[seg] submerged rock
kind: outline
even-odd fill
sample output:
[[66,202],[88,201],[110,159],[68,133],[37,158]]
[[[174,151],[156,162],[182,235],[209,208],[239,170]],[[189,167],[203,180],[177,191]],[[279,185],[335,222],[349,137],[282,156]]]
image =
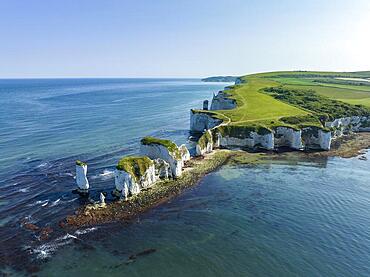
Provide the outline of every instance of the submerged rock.
[[53,233],[54,230],[49,226],[42,228],[40,234],[40,238],[41,240],[45,240],[49,238],[50,234]]
[[26,229],[33,231],[37,231],[41,228],[39,227],[38,226],[34,224],[29,222],[25,222],[24,224],[23,222],[23,227]]
[[149,248],[147,249],[146,249],[142,251],[132,255],[129,258],[129,260],[135,259],[140,256],[143,256],[151,254],[157,251],[157,250],[153,248]]

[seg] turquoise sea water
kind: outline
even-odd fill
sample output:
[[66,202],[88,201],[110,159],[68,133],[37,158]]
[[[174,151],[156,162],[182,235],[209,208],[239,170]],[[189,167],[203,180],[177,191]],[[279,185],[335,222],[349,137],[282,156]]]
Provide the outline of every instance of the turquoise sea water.
[[[82,204],[71,191],[74,187],[73,172],[75,159],[80,158],[89,161],[89,176],[94,192],[104,189],[108,191],[113,188],[112,169],[120,156],[137,152],[140,136],[155,135],[173,139],[179,143],[188,142],[189,108],[201,106],[202,99],[207,98],[226,84],[205,84],[195,80],[34,80],[20,81],[0,81],[1,133],[1,163],[0,197],[1,225],[0,272],[14,275],[61,276],[370,276],[370,161],[357,159],[327,158],[309,159],[293,152],[285,158],[251,166],[226,166],[208,175],[196,186],[175,199],[144,214],[132,223],[121,223],[74,230],[60,230],[57,226],[58,220]],[[40,226],[50,226],[55,230],[47,240],[42,240],[37,234],[22,227],[22,219]]]
[[[277,161],[255,166],[237,167],[226,166],[219,170],[206,176],[200,184],[169,203],[163,205],[140,217],[135,224],[110,227],[100,227],[94,232],[81,236],[88,245],[76,242],[70,244],[57,253],[51,260],[42,267],[41,276],[60,276],[60,272],[73,276],[370,276],[370,189],[369,162],[356,159],[331,158],[314,160],[298,159],[293,162],[289,159]],[[147,249],[154,249],[157,251],[133,258],[129,256],[141,253]]]
[[97,199],[97,193],[102,190],[109,192],[114,187],[113,170],[119,159],[124,156],[138,153],[139,141],[143,136],[150,135],[171,139],[180,144],[188,142],[189,132],[189,109],[202,107],[202,99],[210,99],[213,94],[228,84],[222,83],[205,83],[195,79],[31,79],[27,80],[0,80],[0,261],[0,265],[14,265],[20,268],[30,264],[28,258],[35,259],[33,249],[40,244],[37,235],[23,228],[24,223],[31,223],[41,227],[50,226],[55,230],[54,226],[68,214],[85,202],[70,192],[75,188],[74,173],[74,164],[76,159],[86,160],[89,164],[88,175],[90,180],[93,198]]

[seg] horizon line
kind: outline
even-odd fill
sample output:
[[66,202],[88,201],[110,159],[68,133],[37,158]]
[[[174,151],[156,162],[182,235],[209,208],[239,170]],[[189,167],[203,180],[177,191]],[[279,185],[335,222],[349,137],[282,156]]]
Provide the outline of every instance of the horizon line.
[[[139,76],[135,77],[107,76],[60,76],[51,77],[51,76],[42,77],[38,77],[34,76],[36,77],[0,77],[0,80],[19,79],[160,79],[158,78],[167,79],[198,79],[207,78],[205,77],[199,77],[201,76],[193,77],[176,77],[174,76],[170,77],[166,76],[146,77]],[[222,76],[224,75],[220,75],[218,76]]]
[[316,72],[340,72],[344,73],[365,72],[369,72],[370,69],[364,70],[328,70],[314,69],[316,70],[310,69],[282,69],[278,70],[273,70],[263,71],[249,72],[241,74],[210,74],[202,76],[132,76],[134,77],[124,76],[47,76],[43,77],[39,76],[24,77],[20,76],[2,77],[0,75],[0,80],[7,80],[11,79],[15,80],[26,79],[162,79],[201,79],[211,77],[224,77],[226,76],[239,77],[252,74],[264,73],[281,72],[295,72],[293,71],[307,72],[311,71]]

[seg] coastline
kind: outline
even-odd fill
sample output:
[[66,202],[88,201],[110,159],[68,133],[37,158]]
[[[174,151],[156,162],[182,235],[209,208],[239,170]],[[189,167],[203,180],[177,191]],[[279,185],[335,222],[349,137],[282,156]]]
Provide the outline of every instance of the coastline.
[[217,150],[207,155],[203,158],[201,157],[192,159],[186,163],[186,167],[180,178],[157,182],[155,186],[142,191],[140,194],[133,196],[126,201],[119,200],[111,203],[107,203],[104,207],[89,204],[78,209],[74,215],[67,216],[65,220],[59,223],[62,228],[71,227],[75,227],[90,226],[99,224],[110,223],[118,221],[127,221],[131,220],[140,214],[178,195],[184,190],[197,184],[203,176],[217,169],[228,162],[234,154],[235,155],[234,151],[224,150]]
[[63,228],[73,228],[85,227],[117,222],[129,222],[148,210],[165,202],[179,195],[185,190],[198,184],[201,179],[207,174],[212,172],[227,164],[236,165],[262,163],[265,161],[278,159],[294,155],[297,157],[302,156],[316,158],[340,157],[345,158],[350,158],[358,156],[362,154],[364,150],[370,148],[370,133],[356,133],[344,136],[336,141],[331,150],[327,151],[314,151],[310,152],[298,151],[285,151],[249,152],[238,150],[232,150],[216,149],[212,152],[207,154],[202,157],[194,158],[187,162],[183,175],[177,179],[158,182],[155,186],[143,191],[139,194],[132,197],[127,201],[119,201],[107,203],[105,207],[101,207],[98,205],[87,205],[80,208],[72,215],[67,216],[59,225]]
[[[108,203],[104,202],[104,197],[100,204],[88,204],[78,209],[74,215],[70,215],[60,222],[61,228],[89,226],[120,221],[129,221],[145,211],[166,201],[178,195],[185,189],[195,185],[207,174],[228,163],[234,165],[258,163],[262,163],[267,160],[280,159],[286,157],[293,157],[326,158],[336,156],[348,158],[360,155],[362,150],[370,147],[370,133],[367,133],[367,117],[356,116],[336,118],[331,122],[324,122],[319,121],[310,126],[302,125],[292,126],[276,125],[274,130],[270,128],[254,126],[250,127],[231,126],[231,118],[222,114],[214,118],[208,109],[208,100],[204,100],[203,105],[203,110],[191,110],[190,117],[190,131],[199,132],[206,130],[196,144],[196,156],[192,159],[184,144],[187,153],[183,158],[178,152],[179,147],[166,145],[173,142],[147,137],[148,143],[141,141],[141,152],[152,159],[163,158],[175,168],[173,179],[158,181],[148,181],[155,186],[144,185],[140,194],[135,194],[128,199],[126,193],[123,199]],[[227,87],[212,98],[211,112],[233,110],[237,109],[237,102],[229,93],[233,88]],[[175,159],[184,164],[184,170],[181,176],[182,168],[170,159]],[[245,81],[240,77],[235,80],[235,87]],[[298,105],[293,104],[294,112],[302,108]],[[228,127],[229,134],[224,133],[223,127]],[[233,145],[237,149],[250,149],[245,151],[235,151]],[[168,160],[167,154],[163,156],[162,150],[172,157]],[[143,176],[150,171],[148,166],[148,172],[144,171],[139,174]],[[158,147],[157,152],[149,148]],[[353,133],[353,131],[358,131],[366,133]],[[116,190],[122,191],[116,184]],[[307,109],[299,111],[307,113]],[[352,125],[352,121],[356,123],[356,126]],[[325,116],[327,121],[330,116]],[[180,157],[175,157],[177,152]],[[267,98],[271,96],[261,95]],[[133,172],[129,174],[135,177]],[[315,110],[314,114],[320,112]],[[314,99],[318,101],[322,98]],[[230,150],[220,150],[225,148]],[[187,155],[188,158],[182,159]],[[319,122],[320,126],[316,126]]]

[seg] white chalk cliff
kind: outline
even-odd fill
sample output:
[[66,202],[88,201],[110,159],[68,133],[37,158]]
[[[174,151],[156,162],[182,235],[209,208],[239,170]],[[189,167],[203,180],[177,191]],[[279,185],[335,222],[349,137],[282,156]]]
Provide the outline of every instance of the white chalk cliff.
[[226,91],[221,91],[216,95],[214,95],[212,100],[210,110],[227,110],[236,108],[236,100],[229,98],[229,96]]
[[308,149],[315,149],[330,150],[330,147],[332,139],[332,133],[329,131],[327,131],[315,126],[310,126],[312,127],[308,127],[302,128],[302,138],[303,146]]
[[170,141],[149,137],[141,139],[141,145],[140,149],[143,156],[133,157],[125,157],[119,161],[115,171],[115,189],[112,193],[114,196],[122,198],[126,200],[131,195],[139,194],[142,190],[152,186],[161,179],[167,179],[180,176],[182,172],[182,168],[186,161],[190,160],[190,153],[184,144],[179,147],[174,143]]
[[141,190],[152,186],[158,179],[155,173],[155,168],[154,164],[150,165],[143,175],[142,174],[137,181],[137,177],[132,176],[131,174],[123,170],[115,169],[115,186],[116,192],[114,194],[121,193],[123,198],[127,200],[128,196],[138,194]]
[[185,163],[185,162],[190,160],[191,158],[190,153],[185,144],[181,144],[183,145],[180,145],[178,149],[179,149],[181,155],[181,159],[183,163],[183,167]]
[[165,161],[162,159],[156,159],[154,160],[155,170],[156,170],[155,173],[160,179],[167,179],[172,178],[172,173],[170,165]]
[[181,157],[177,157],[176,153],[170,152],[169,149],[164,146],[160,144],[153,143],[151,144],[141,144],[140,149],[141,154],[146,156],[150,158],[151,159],[161,159],[165,161],[170,165],[171,171],[173,176],[176,177],[180,176],[182,172],[183,162]]
[[288,127],[278,127],[275,129],[274,138],[274,147],[290,147],[290,148],[298,150],[303,148],[302,137],[301,139],[302,131],[300,130],[296,130],[292,128]]
[[220,141],[220,146],[225,147],[245,147],[252,148],[258,146],[265,149],[270,150],[274,149],[274,137],[272,132],[267,134],[259,134],[255,132],[250,132],[249,136],[245,137],[235,137],[227,135],[223,136],[221,134]]
[[333,134],[335,137],[339,137],[346,133],[353,131],[354,132],[369,132],[370,130],[370,120],[368,117],[364,116],[351,116],[353,117],[348,117],[338,118],[332,121],[327,122],[326,121],[325,126],[333,129]]
[[196,155],[198,156],[202,156],[206,154],[206,153],[210,153],[213,151],[214,145],[211,131],[209,130],[207,130],[202,136],[199,140],[196,146]]
[[192,110],[190,112],[190,130],[196,132],[203,132],[206,130],[210,129],[219,125],[222,123],[222,120],[215,118],[213,118],[210,114],[202,112],[199,112]]
[[319,130],[318,134],[319,136],[319,140],[318,140],[320,148],[321,149],[326,150],[330,150],[332,138],[331,132],[329,131]]
[[76,164],[76,183],[78,187],[78,189],[84,192],[87,192],[89,188],[89,182],[87,178],[87,165],[85,164]]

